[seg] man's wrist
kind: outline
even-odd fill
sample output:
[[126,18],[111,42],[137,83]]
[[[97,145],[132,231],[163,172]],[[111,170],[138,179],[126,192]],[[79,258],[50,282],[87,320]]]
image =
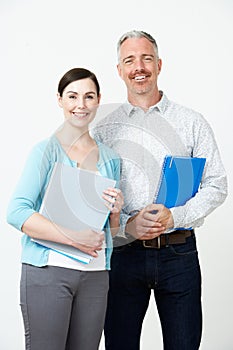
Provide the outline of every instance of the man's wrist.
[[134,236],[134,234],[136,230],[136,224],[135,220],[139,213],[135,214],[135,215],[130,217],[127,221],[125,228],[125,233],[130,235],[133,236]]

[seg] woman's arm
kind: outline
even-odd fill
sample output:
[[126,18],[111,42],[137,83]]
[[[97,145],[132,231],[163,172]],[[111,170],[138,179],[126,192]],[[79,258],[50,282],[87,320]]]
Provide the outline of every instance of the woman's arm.
[[22,232],[35,239],[40,239],[52,241],[72,246],[81,250],[93,256],[93,257],[97,257],[98,255],[95,250],[100,250],[103,244],[104,238],[104,232],[99,233],[89,229],[84,230],[76,232],[55,224],[40,214],[38,213],[34,213],[26,220],[22,227]]
[[9,203],[7,213],[7,222],[20,231],[21,231],[33,238],[49,240],[74,246],[85,252],[87,252],[96,257],[97,255],[94,250],[99,250],[99,246],[102,245],[104,233],[98,233],[91,230],[76,232],[58,226],[41,215],[39,212],[43,196],[49,180],[53,167],[55,161],[54,150],[50,151],[49,143],[46,141],[38,144],[33,148],[27,160],[15,190]]

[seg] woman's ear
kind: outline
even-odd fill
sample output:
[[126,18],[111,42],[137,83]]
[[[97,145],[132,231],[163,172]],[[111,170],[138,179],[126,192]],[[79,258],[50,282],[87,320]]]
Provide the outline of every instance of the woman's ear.
[[62,104],[62,98],[58,92],[57,95],[58,105],[62,108],[63,107]]

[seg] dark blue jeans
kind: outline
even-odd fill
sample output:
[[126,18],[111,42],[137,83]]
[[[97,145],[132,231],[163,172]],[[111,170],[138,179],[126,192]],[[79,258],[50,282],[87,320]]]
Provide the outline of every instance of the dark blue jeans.
[[[140,337],[143,320],[149,304],[151,290],[153,290],[156,303],[161,323],[164,347],[165,350],[199,350],[202,328],[201,290],[201,275],[195,237],[194,235],[187,239],[185,244],[172,245],[160,249],[148,248],[141,246],[130,245],[114,248],[111,264],[112,268],[110,272],[110,286],[107,311],[105,325],[105,344],[107,350],[138,350],[140,347]],[[153,338],[153,329],[151,335]]]

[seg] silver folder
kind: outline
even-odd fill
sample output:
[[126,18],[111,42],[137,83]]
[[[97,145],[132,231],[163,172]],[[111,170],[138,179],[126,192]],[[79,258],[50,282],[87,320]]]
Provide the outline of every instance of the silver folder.
[[[102,197],[103,191],[109,187],[115,187],[116,181],[112,179],[104,177],[97,173],[79,168],[66,165],[62,163],[55,163],[41,206],[40,213],[55,224],[77,231],[83,230],[87,228],[91,228],[96,231],[102,231],[105,225],[109,215],[109,210],[105,205]],[[90,262],[93,257],[73,247],[55,242],[38,239],[33,239],[33,241],[56,251],[70,257],[86,263]]]

